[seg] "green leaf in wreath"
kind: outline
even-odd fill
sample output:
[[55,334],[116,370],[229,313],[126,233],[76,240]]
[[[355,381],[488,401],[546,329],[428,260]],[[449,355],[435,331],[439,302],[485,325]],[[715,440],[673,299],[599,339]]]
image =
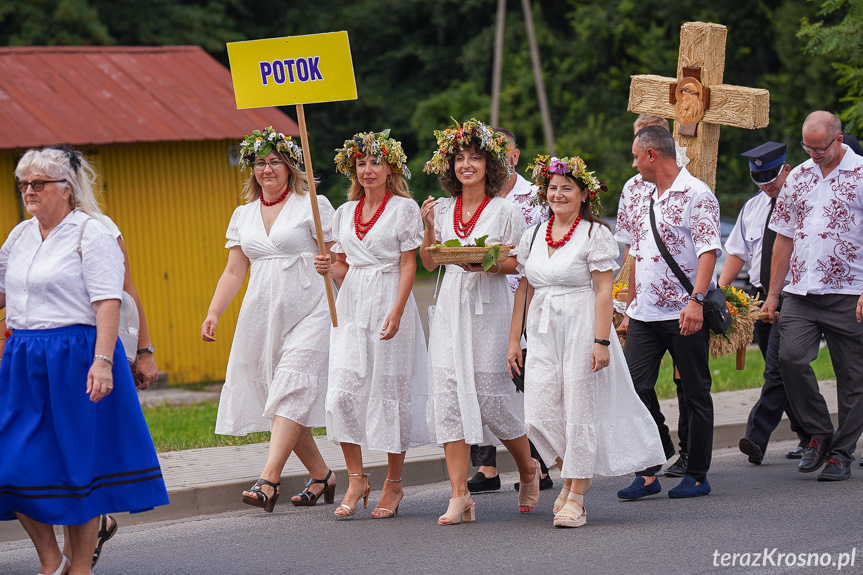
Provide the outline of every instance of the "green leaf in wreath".
[[448,240],[442,244],[441,245],[445,247],[461,247],[461,242],[457,239],[450,239],[452,240]]
[[481,237],[477,238],[476,237],[475,243],[476,247],[486,247],[486,240],[488,236],[488,234],[485,235]]
[[497,262],[500,250],[500,245],[492,245],[489,249],[482,261],[483,268],[486,272]]
[[261,148],[258,153],[257,152],[258,157],[265,157],[273,150],[274,146],[273,142],[268,142],[263,144]]

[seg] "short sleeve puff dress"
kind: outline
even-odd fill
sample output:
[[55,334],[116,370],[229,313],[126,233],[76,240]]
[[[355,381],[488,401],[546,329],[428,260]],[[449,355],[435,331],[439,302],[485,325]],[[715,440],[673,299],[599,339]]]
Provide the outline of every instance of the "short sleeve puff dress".
[[337,300],[339,326],[332,329],[328,392],[326,401],[327,431],[332,441],[364,445],[371,449],[393,453],[401,453],[412,447],[428,444],[428,432],[425,420],[427,386],[427,354],[424,334],[413,294],[408,297],[397,334],[391,340],[381,341],[380,331],[397,298],[400,278],[400,260],[402,252],[418,249],[422,241],[423,226],[417,202],[410,198],[392,196],[374,226],[361,240],[355,233],[354,216],[358,202],[351,201],[339,207],[333,220],[334,252],[345,254],[349,269],[340,288]]
[[[330,320],[323,279],[314,271],[313,259],[317,252],[316,236],[309,196],[292,193],[285,201],[268,234],[265,230],[259,198],[235,209],[228,227],[226,248],[239,246],[250,261],[250,277],[239,315],[230,354],[216,422],[216,434],[243,435],[253,432],[271,430],[273,416],[280,416],[307,427],[323,426],[329,351]],[[334,210],[326,197],[317,196],[325,242],[333,242],[331,229]]]
[[[462,440],[469,444],[496,444],[498,439],[508,440],[518,438],[525,433],[515,389],[507,369],[506,356],[513,301],[506,275],[482,272],[467,272],[456,265],[447,265],[430,327],[428,421],[432,443],[439,444]],[[473,242],[477,238],[488,234],[487,242],[516,244],[525,227],[524,218],[516,206],[501,197],[493,197],[483,211],[472,233],[462,242]],[[435,238],[438,243],[457,238],[454,226],[455,198],[445,198],[435,206]]]
[[535,227],[525,231],[518,245],[519,269],[535,290],[528,310],[527,329],[528,352],[525,367],[525,427],[529,437],[545,461],[554,461],[558,456],[563,459],[562,478],[590,478],[596,475],[621,475],[663,463],[665,458],[656,424],[635,392],[620,344],[612,327],[606,338],[611,342],[609,366],[597,372],[591,371],[591,357],[596,331],[596,299],[590,272],[617,269],[618,247],[609,229],[602,224],[583,222],[578,225],[569,241],[549,256],[545,236],[548,222],[541,224],[534,241]]

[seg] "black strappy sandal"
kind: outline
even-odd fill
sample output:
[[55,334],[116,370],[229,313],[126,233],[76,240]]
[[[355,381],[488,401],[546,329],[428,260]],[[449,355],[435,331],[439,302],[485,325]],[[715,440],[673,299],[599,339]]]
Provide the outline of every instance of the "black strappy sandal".
[[[97,565],[104,543],[111,539],[118,530],[118,523],[116,519],[103,513],[100,519],[100,527],[97,536],[97,545],[94,550],[92,560],[91,569]],[[113,520],[113,525],[109,530],[108,525],[108,519]]]
[[[330,504],[334,503],[335,490],[336,484],[328,485],[329,478],[334,474],[330,469],[327,475],[324,479],[316,479],[310,478],[303,491],[295,496],[301,499],[291,499],[294,506],[315,506],[319,498],[323,495],[325,499],[325,503]],[[314,484],[324,484],[325,488],[318,494],[313,493],[308,488]]]
[[[249,505],[262,508],[267,512],[272,512],[279,497],[279,492],[280,482],[276,483],[271,482],[260,477],[254,486],[247,491],[253,495],[243,495],[243,502]],[[273,496],[268,496],[260,489],[265,485],[272,487],[274,491]]]

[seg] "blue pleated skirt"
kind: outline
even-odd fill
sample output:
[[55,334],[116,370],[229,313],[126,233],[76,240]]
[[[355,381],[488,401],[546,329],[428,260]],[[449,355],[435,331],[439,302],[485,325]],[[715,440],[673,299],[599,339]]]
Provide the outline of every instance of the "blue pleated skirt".
[[117,512],[142,512],[169,503],[157,456],[137,398],[135,385],[119,340],[113,356],[113,391],[94,405],[86,392],[87,376],[94,355],[96,327],[75,325],[47,330],[16,330],[7,341],[0,366],[0,520],[13,520],[16,511],[45,524],[80,525],[101,514]]

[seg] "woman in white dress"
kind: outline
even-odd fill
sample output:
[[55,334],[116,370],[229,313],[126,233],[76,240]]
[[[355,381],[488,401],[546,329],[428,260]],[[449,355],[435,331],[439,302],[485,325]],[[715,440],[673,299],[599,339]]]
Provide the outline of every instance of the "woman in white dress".
[[401,143],[389,137],[389,130],[379,133],[359,133],[346,142],[335,158],[337,169],[352,180],[347,202],[338,208],[333,220],[335,262],[328,256],[316,256],[314,265],[320,274],[330,272],[340,287],[337,302],[339,326],[332,329],[330,340],[329,386],[326,401],[326,425],[330,439],[341,445],[349,476],[349,485],[342,502],[334,512],[337,517],[352,517],[361,498],[366,508],[371,487],[363,467],[361,446],[388,453],[388,467],[379,502],[371,513],[372,518],[390,518],[396,516],[402,496],[401,473],[407,448],[428,444],[425,410],[427,387],[427,355],[424,335],[416,304],[411,292],[416,271],[416,250],[421,243],[423,230],[418,205],[410,196],[406,180],[410,175]]
[[[524,276],[516,292],[507,359],[510,369],[519,372],[525,367],[525,428],[544,460],[556,462],[566,483],[555,503],[555,527],[577,527],[587,523],[583,500],[594,475],[621,475],[666,461],[657,428],[646,408],[636,395],[619,341],[612,328],[612,284],[619,249],[608,226],[591,212],[599,209],[598,192],[604,188],[578,157],[557,159],[539,155],[534,166],[534,180],[540,188],[539,201],[547,201],[552,213],[550,221],[525,231],[518,245],[518,269]],[[520,343],[525,296],[529,303],[526,331],[529,351],[524,367]]]
[[[517,411],[516,391],[506,368],[507,333],[510,323],[512,296],[505,276],[516,272],[516,259],[511,251],[510,257],[485,272],[479,264],[447,265],[430,330],[428,422],[432,443],[443,445],[452,492],[447,512],[439,518],[439,524],[448,525],[475,520],[475,507],[467,487],[470,444],[492,444],[500,440],[513,456],[520,474],[519,511],[530,512],[538,501],[540,474],[537,461],[532,458],[522,420]],[[484,235],[489,243],[516,244],[525,226],[523,217],[513,204],[497,196],[509,174],[505,137],[472,118],[468,122],[437,133],[439,149],[425,167],[426,172],[438,173],[442,188],[452,197],[440,200],[426,199],[421,210],[426,225],[420,254],[425,268],[430,271],[438,267],[424,248],[455,238],[468,245]]]
[[[243,502],[271,512],[278,498],[281,473],[289,455],[294,451],[312,476],[304,491],[292,498],[293,505],[314,505],[323,493],[328,504],[334,501],[335,477],[322,458],[309,428],[325,425],[324,408],[327,379],[330,321],[323,282],[314,274],[313,259],[317,251],[315,230],[305,174],[299,167],[302,151],[291,138],[270,128],[254,132],[241,143],[242,168],[254,167],[244,186],[245,204],[235,209],[226,234],[229,253],[227,266],[219,281],[200,332],[204,341],[214,341],[218,319],[239,291],[249,271],[249,282],[239,315],[220,401],[215,433],[240,436],[257,431],[272,431],[266,466],[255,486],[243,492]],[[326,245],[332,246],[331,222],[334,209],[325,197],[317,198]]]

